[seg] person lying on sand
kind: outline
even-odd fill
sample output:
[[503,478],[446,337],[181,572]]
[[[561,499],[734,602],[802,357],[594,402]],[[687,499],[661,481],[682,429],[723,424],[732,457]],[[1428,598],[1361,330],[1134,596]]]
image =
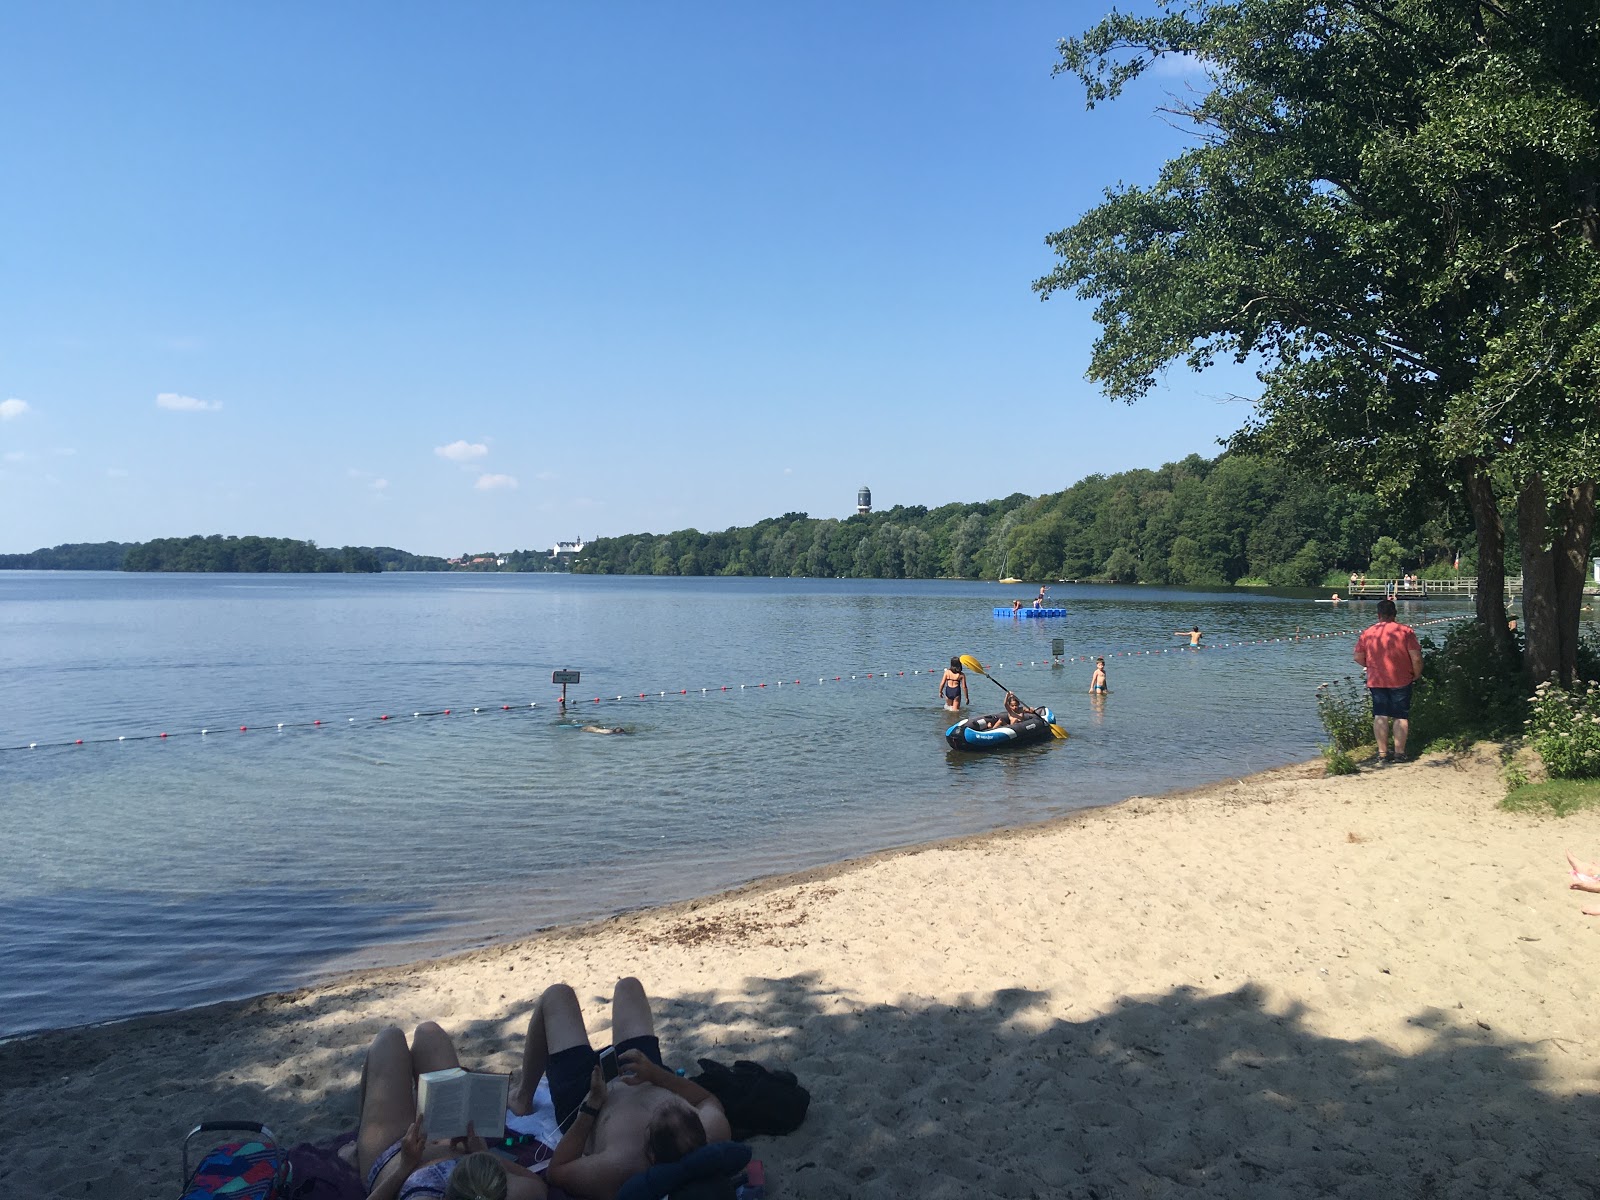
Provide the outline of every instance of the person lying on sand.
[[403,1031],[393,1025],[380,1031],[370,1046],[363,1070],[356,1161],[369,1200],[394,1200],[406,1197],[442,1197],[446,1200],[468,1200],[491,1195],[511,1200],[546,1200],[546,1183],[522,1166],[486,1152],[484,1140],[470,1135],[452,1142],[430,1141],[414,1099],[417,1075],[461,1065],[449,1036],[434,1022],[419,1024],[408,1047]]
[[[1600,894],[1600,863],[1582,863],[1568,850],[1567,855],[1572,881],[1569,885],[1570,889]],[[1590,906],[1581,910],[1585,916],[1600,916],[1600,906]]]
[[1600,863],[1585,863],[1578,861],[1569,850],[1566,855],[1573,881],[1569,886],[1574,890],[1600,893]]
[[617,981],[612,1000],[612,1037],[620,1074],[608,1084],[602,1077],[599,1054],[591,1048],[577,997],[567,984],[551,985],[540,998],[530,1019],[522,1073],[508,1104],[514,1114],[526,1111],[540,1075],[547,1076],[557,1119],[565,1131],[547,1170],[550,1184],[584,1200],[611,1200],[626,1181],[656,1164],[672,1163],[709,1143],[729,1140],[731,1131],[719,1100],[705,1089],[665,1068],[648,1000],[641,983],[632,977]]

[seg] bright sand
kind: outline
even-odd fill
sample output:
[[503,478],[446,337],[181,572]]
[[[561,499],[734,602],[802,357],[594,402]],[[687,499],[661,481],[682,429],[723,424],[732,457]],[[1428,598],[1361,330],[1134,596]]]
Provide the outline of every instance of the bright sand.
[[1594,980],[1600,921],[1579,915],[1586,898],[1568,890],[1563,848],[1600,858],[1600,813],[1550,821],[1501,813],[1495,759],[1484,751],[1328,780],[1309,764],[1036,827],[893,853],[696,902],[256,1001],[0,1045],[0,1189],[13,1196],[175,1197],[180,1138],[197,1119],[238,1114],[265,1120],[288,1141],[326,1137],[352,1124],[363,1047],[382,1025],[436,1019],[457,1036],[465,1060],[513,1068],[531,997],[552,980],[572,982],[603,1041],[611,981],[636,973],[654,996],[669,1061],[753,1056],[791,1066],[813,1093],[810,1117],[797,1134],[756,1141],[775,1197],[1179,1196],[1502,1196],[1595,1195],[1600,1052]]

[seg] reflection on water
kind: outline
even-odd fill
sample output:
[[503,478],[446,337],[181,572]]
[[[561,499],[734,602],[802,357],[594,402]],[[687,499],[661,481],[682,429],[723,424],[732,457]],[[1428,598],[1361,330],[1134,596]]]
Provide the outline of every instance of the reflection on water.
[[[555,576],[295,577],[258,584],[229,577],[0,573],[0,746],[169,731],[169,740],[0,753],[9,836],[0,843],[0,1035],[296,985],[322,973],[704,893],[749,878],[1248,772],[1316,753],[1315,684],[1352,671],[1350,638],[1293,639],[1365,624],[1371,616],[1286,596],[1059,586],[1064,619],[995,620],[993,585],[925,582],[611,579]],[[945,662],[973,653],[1030,704],[1051,706],[1072,737],[990,756],[949,753],[937,682]],[[1107,655],[1114,695],[1088,695],[1092,661],[1051,667],[1051,638],[1064,637],[1069,655]],[[582,670],[569,717],[557,712],[551,670]],[[976,674],[969,682],[977,712],[998,710],[1001,689]],[[1202,626],[1207,649],[1173,648],[1173,629]],[[1412,619],[1464,612],[1462,605],[1432,604]],[[630,729],[632,736],[583,735],[589,724]]]

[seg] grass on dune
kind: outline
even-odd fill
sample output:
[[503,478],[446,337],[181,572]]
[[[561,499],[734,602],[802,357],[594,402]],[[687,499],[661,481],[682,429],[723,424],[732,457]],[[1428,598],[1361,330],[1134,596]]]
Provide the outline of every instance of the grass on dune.
[[1600,779],[1559,779],[1514,787],[1500,804],[1507,811],[1563,816],[1593,808],[1600,808]]

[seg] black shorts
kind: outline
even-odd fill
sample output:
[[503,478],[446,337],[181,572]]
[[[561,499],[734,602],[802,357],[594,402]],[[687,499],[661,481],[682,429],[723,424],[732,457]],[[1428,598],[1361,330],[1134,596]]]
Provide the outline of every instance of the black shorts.
[[1409,684],[1404,687],[1396,688],[1368,687],[1374,717],[1387,717],[1395,719],[1408,719],[1412,695],[1413,685]]
[[[552,1053],[547,1061],[546,1072],[558,1125],[564,1130],[588,1094],[594,1069],[599,1059],[599,1053],[586,1043]],[[637,1049],[658,1066],[664,1066],[658,1036],[646,1035],[627,1039],[615,1046],[618,1054]]]

